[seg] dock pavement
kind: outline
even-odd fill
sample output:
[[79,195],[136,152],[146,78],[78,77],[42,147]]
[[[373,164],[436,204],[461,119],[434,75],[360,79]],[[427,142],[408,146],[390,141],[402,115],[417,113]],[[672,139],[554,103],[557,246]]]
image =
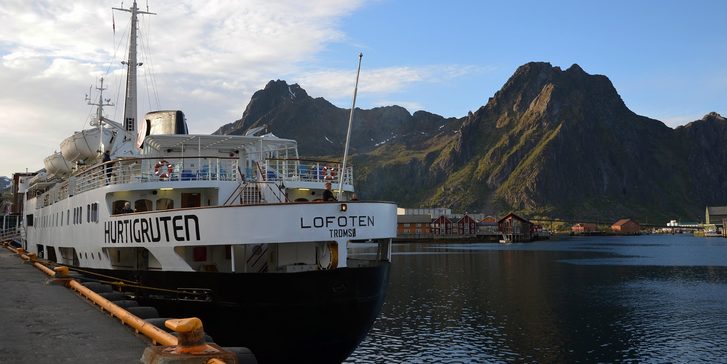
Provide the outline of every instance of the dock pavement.
[[0,248],[0,363],[139,363],[143,352],[149,343],[145,337],[135,334],[133,330],[112,318],[66,287],[56,284],[49,284],[49,277],[4,248]]

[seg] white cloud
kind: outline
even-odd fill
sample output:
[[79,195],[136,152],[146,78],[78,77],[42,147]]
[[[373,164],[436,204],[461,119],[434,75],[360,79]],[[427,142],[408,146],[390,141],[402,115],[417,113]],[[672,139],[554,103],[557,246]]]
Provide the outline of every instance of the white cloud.
[[[308,70],[320,60],[315,58],[331,44],[350,41],[340,29],[340,21],[362,6],[364,0],[280,0],[219,0],[207,3],[190,0],[161,0],[149,2],[155,15],[142,16],[140,22],[140,59],[144,64],[139,71],[139,111],[144,112],[153,109],[181,109],[185,111],[191,133],[208,133],[240,117],[248,100],[271,79],[283,79],[299,83],[313,95],[349,104],[355,77],[354,70]],[[89,86],[101,76],[106,78],[107,94],[118,107],[106,109],[108,116],[117,121],[122,118],[124,73],[119,60],[124,58],[129,24],[127,13],[114,11],[116,33],[112,32],[112,12],[108,3],[95,0],[78,0],[67,2],[52,0],[4,0],[0,12],[0,85],[0,106],[3,112],[0,118],[0,155],[7,156],[0,164],[0,176],[20,170],[42,168],[42,159],[59,148],[60,142],[75,131],[87,126],[91,109],[83,100]],[[420,82],[442,82],[474,71],[470,66],[393,67],[363,70],[359,90],[361,96],[379,99],[407,99],[399,94]],[[396,102],[408,108],[420,108],[416,101]],[[157,91],[145,88],[146,81],[153,81]],[[146,11],[146,1],[138,4]],[[128,8],[132,0],[125,0],[124,5]]]
[[[360,96],[371,95],[388,95],[403,91],[416,84],[427,83],[440,83],[445,82],[474,73],[482,71],[481,67],[453,65],[431,65],[419,67],[391,67],[375,69],[369,69],[363,68],[361,73],[358,92]],[[351,98],[355,82],[355,69],[350,70],[328,70],[309,72],[293,78],[292,81],[298,83],[312,95],[319,95],[329,100],[340,101]],[[418,103],[414,101],[404,102],[413,107],[420,107]],[[379,102],[371,102],[377,106],[384,106]]]
[[[321,0],[302,2],[298,1],[232,0],[203,3],[189,0],[179,1],[153,1],[151,10],[160,14],[141,17],[140,46],[144,65],[139,72],[139,110],[148,110],[149,99],[154,107],[185,109],[192,131],[208,133],[240,116],[248,97],[274,75],[289,73],[296,69],[296,63],[311,57],[327,43],[344,37],[337,28],[339,19],[361,6],[361,1]],[[91,0],[65,2],[50,0],[5,0],[0,11],[0,23],[4,24],[0,37],[0,102],[2,109],[0,151],[4,156],[15,156],[0,163],[0,176],[28,168],[34,170],[42,167],[42,159],[56,150],[63,139],[87,124],[88,107],[82,99],[89,85],[109,70],[107,96],[113,98],[120,106],[107,112],[119,120],[123,98],[120,60],[124,52],[129,23],[127,13],[114,12],[116,34],[112,33],[112,12],[107,3]],[[148,92],[142,85],[152,70],[156,75],[154,79],[158,92]],[[151,58],[143,55],[150,48]],[[112,96],[119,89],[122,96]],[[139,4],[145,10],[144,1]]]

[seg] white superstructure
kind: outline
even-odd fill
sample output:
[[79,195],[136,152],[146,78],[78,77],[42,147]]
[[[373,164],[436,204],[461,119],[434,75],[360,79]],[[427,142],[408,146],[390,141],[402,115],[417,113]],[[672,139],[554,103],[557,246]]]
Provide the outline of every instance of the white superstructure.
[[[89,129],[71,135],[61,145],[61,150],[46,158],[46,169],[30,180],[24,192],[22,243],[25,249],[53,263],[127,284],[125,291],[133,287],[135,300],[155,307],[165,317],[198,316],[220,344],[250,347],[260,362],[291,362],[301,357],[317,362],[342,362],[365,336],[383,305],[389,275],[391,239],[396,236],[396,205],[390,202],[358,201],[354,195],[353,168],[334,161],[308,160],[298,156],[297,142],[270,134],[256,135],[261,129],[250,130],[244,136],[188,135],[184,114],[177,110],[151,111],[137,123],[136,108],[136,15],[153,13],[139,11],[135,0],[129,9],[114,9],[132,13],[124,121],[115,122],[103,116],[103,107],[112,105],[103,99],[101,83],[96,116]],[[324,196],[335,196],[324,189],[329,182],[337,195],[324,202]]]

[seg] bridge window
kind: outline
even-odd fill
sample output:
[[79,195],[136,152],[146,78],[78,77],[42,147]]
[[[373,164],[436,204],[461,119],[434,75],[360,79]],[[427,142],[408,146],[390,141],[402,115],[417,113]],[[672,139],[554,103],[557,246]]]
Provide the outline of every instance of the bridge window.
[[173,200],[169,198],[158,198],[156,202],[156,209],[158,210],[173,209],[174,207],[174,200]]
[[183,208],[194,207],[200,207],[201,205],[201,197],[200,193],[182,193],[181,196],[182,201],[181,203],[181,207]]
[[151,211],[152,209],[152,201],[147,199],[139,199],[141,200],[136,200],[134,204],[135,211],[140,212],[147,211]]

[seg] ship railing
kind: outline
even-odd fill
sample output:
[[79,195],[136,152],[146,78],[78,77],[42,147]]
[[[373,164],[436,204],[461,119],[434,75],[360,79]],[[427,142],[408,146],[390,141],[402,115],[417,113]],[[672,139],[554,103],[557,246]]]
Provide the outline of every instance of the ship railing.
[[87,167],[80,172],[69,177],[49,190],[38,194],[39,207],[47,206],[74,195],[109,185],[166,181],[195,181],[199,180],[218,181],[239,181],[246,178],[254,180],[255,175],[245,176],[240,171],[238,158],[216,157],[196,157],[192,158],[131,158],[119,159]]
[[0,242],[16,241],[20,240],[21,236],[21,234],[20,227],[13,227],[11,228],[1,229],[0,232]]
[[341,170],[341,163],[321,160],[299,159],[277,159],[271,158],[265,160],[260,167],[263,180],[276,182],[285,181],[324,182],[338,183],[341,173],[343,173],[343,184],[353,184],[353,169],[350,165],[346,167],[345,172]]
[[342,173],[344,185],[353,183],[353,169],[350,165],[342,172],[341,163],[321,160],[295,159],[279,159],[271,158],[255,163],[249,167],[247,162],[233,157],[201,157],[169,158],[124,158],[87,167],[82,171],[68,178],[42,194],[38,200],[40,207],[47,206],[77,194],[110,185],[167,181],[224,181],[274,183],[289,181],[318,182],[330,182],[337,183]]
[[196,181],[200,180],[219,181],[237,181],[242,177],[238,171],[239,160],[235,158],[207,157],[197,157],[193,158],[144,158],[122,159],[104,163],[80,177],[79,182],[79,191],[89,190],[108,184],[137,183],[167,181]]

